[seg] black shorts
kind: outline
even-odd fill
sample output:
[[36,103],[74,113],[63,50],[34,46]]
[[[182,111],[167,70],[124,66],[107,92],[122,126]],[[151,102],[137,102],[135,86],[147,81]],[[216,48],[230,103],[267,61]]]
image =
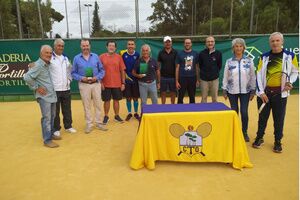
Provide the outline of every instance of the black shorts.
[[101,94],[102,100],[103,101],[110,101],[112,96],[113,100],[121,100],[122,98],[122,93],[120,88],[105,88],[105,90],[102,90]]
[[175,78],[169,78],[161,77],[160,88],[160,92],[167,92],[165,91],[175,92],[177,91],[176,88]]
[[139,98],[140,94],[139,93],[139,87],[138,82],[134,82],[130,83],[126,83],[125,86],[125,90],[123,92],[123,96],[127,98]]

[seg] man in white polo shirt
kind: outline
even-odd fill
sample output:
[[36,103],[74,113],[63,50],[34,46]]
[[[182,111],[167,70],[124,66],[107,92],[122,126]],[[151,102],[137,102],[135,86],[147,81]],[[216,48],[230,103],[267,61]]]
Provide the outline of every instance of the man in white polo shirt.
[[50,70],[51,78],[53,83],[54,89],[56,92],[57,97],[56,110],[56,115],[54,121],[54,129],[55,131],[53,135],[60,136],[60,128],[61,130],[60,121],[60,106],[62,111],[63,117],[63,121],[65,130],[70,133],[75,133],[76,131],[72,126],[71,100],[70,84],[72,80],[71,71],[72,66],[71,65],[68,58],[63,54],[64,48],[64,41],[59,38],[54,41],[54,49],[51,60]]

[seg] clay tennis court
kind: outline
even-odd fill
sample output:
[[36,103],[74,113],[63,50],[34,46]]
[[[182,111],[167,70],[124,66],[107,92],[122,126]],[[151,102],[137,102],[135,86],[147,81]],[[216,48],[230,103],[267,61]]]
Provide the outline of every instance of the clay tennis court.
[[[279,154],[273,153],[273,121],[270,117],[265,137],[265,145],[260,149],[254,149],[250,146],[254,139],[257,128],[258,115],[256,107],[256,101],[252,101],[249,106],[249,134],[251,141],[247,144],[250,160],[254,164],[254,168],[247,168],[241,171],[233,169],[230,165],[222,163],[190,163],[158,162],[155,170],[151,171],[146,169],[135,171],[128,167],[137,130],[138,122],[134,119],[119,125],[111,119],[108,124],[109,132],[104,132],[96,130],[89,134],[84,134],[85,123],[82,102],[78,100],[72,100],[73,124],[78,131],[75,135],[62,131],[63,140],[58,141],[60,147],[55,149],[47,148],[43,146],[40,123],[41,116],[38,104],[34,101],[20,102],[0,102],[0,109],[1,117],[0,128],[0,200],[44,200],[49,199],[53,200],[126,199],[221,199],[256,199],[295,200],[299,198],[299,95],[291,95],[288,100],[287,113],[285,120],[283,144],[283,153]],[[121,117],[126,118],[126,111],[125,100],[121,100]],[[113,113],[111,108],[110,117],[112,119]],[[199,96],[195,101],[200,102]],[[224,102],[220,96],[219,100]],[[227,100],[226,105],[230,105]]]

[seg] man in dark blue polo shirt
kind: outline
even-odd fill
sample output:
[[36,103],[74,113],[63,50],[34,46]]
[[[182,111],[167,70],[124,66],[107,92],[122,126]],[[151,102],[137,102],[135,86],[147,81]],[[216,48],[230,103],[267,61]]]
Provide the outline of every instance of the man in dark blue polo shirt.
[[160,70],[161,77],[160,84],[160,92],[162,103],[163,104],[165,104],[166,100],[166,93],[169,89],[170,94],[171,102],[173,105],[175,103],[176,93],[176,89],[175,76],[176,66],[175,62],[176,60],[177,52],[176,50],[172,48],[172,40],[170,36],[165,36],[163,40],[164,44],[164,49],[163,49],[159,52],[157,62],[158,60],[158,66]]
[[208,93],[209,91],[212,98],[212,102],[217,102],[218,91],[219,83],[219,73],[222,67],[222,56],[221,52],[215,49],[215,40],[213,36],[208,36],[210,37],[207,37],[205,42],[206,46],[206,48],[199,53],[199,57],[200,77],[200,84],[202,100],[201,99],[202,104],[207,102],[207,100]]
[[193,50],[192,49],[192,42],[190,38],[186,38],[184,41],[184,50],[178,52],[176,59],[176,86],[179,91],[178,94],[178,104],[182,104],[186,90],[188,91],[189,99],[189,103],[195,103],[195,98],[196,88],[199,84],[199,71],[198,60],[199,56],[197,52]]
[[144,44],[141,48],[141,55],[140,59],[137,60],[134,67],[132,71],[133,76],[137,78],[138,80],[140,96],[142,101],[142,105],[148,104],[147,103],[148,94],[151,99],[152,103],[153,104],[157,104],[157,91],[160,87],[160,83],[155,80],[160,80],[160,72],[157,66],[157,64],[156,60],[151,57],[151,49],[149,45],[148,44]]

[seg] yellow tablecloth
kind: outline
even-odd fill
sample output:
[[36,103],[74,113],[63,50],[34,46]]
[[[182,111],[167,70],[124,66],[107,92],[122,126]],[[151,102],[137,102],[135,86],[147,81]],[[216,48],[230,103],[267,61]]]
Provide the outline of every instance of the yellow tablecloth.
[[[192,112],[156,113],[147,113],[143,114],[134,146],[130,163],[131,168],[138,169],[145,167],[149,169],[154,169],[156,160],[164,161],[196,162],[215,162],[232,163],[233,168],[240,169],[244,167],[253,167],[249,159],[246,145],[243,136],[239,119],[235,111],[229,110],[225,111]],[[193,133],[195,133],[195,129],[203,123],[207,123],[211,124],[211,131],[209,135],[202,139],[201,146],[197,145],[198,149],[194,148],[184,147],[180,138],[174,137],[170,131],[170,127],[173,124],[178,124],[184,128],[185,133],[189,133],[189,126],[193,128]]]

